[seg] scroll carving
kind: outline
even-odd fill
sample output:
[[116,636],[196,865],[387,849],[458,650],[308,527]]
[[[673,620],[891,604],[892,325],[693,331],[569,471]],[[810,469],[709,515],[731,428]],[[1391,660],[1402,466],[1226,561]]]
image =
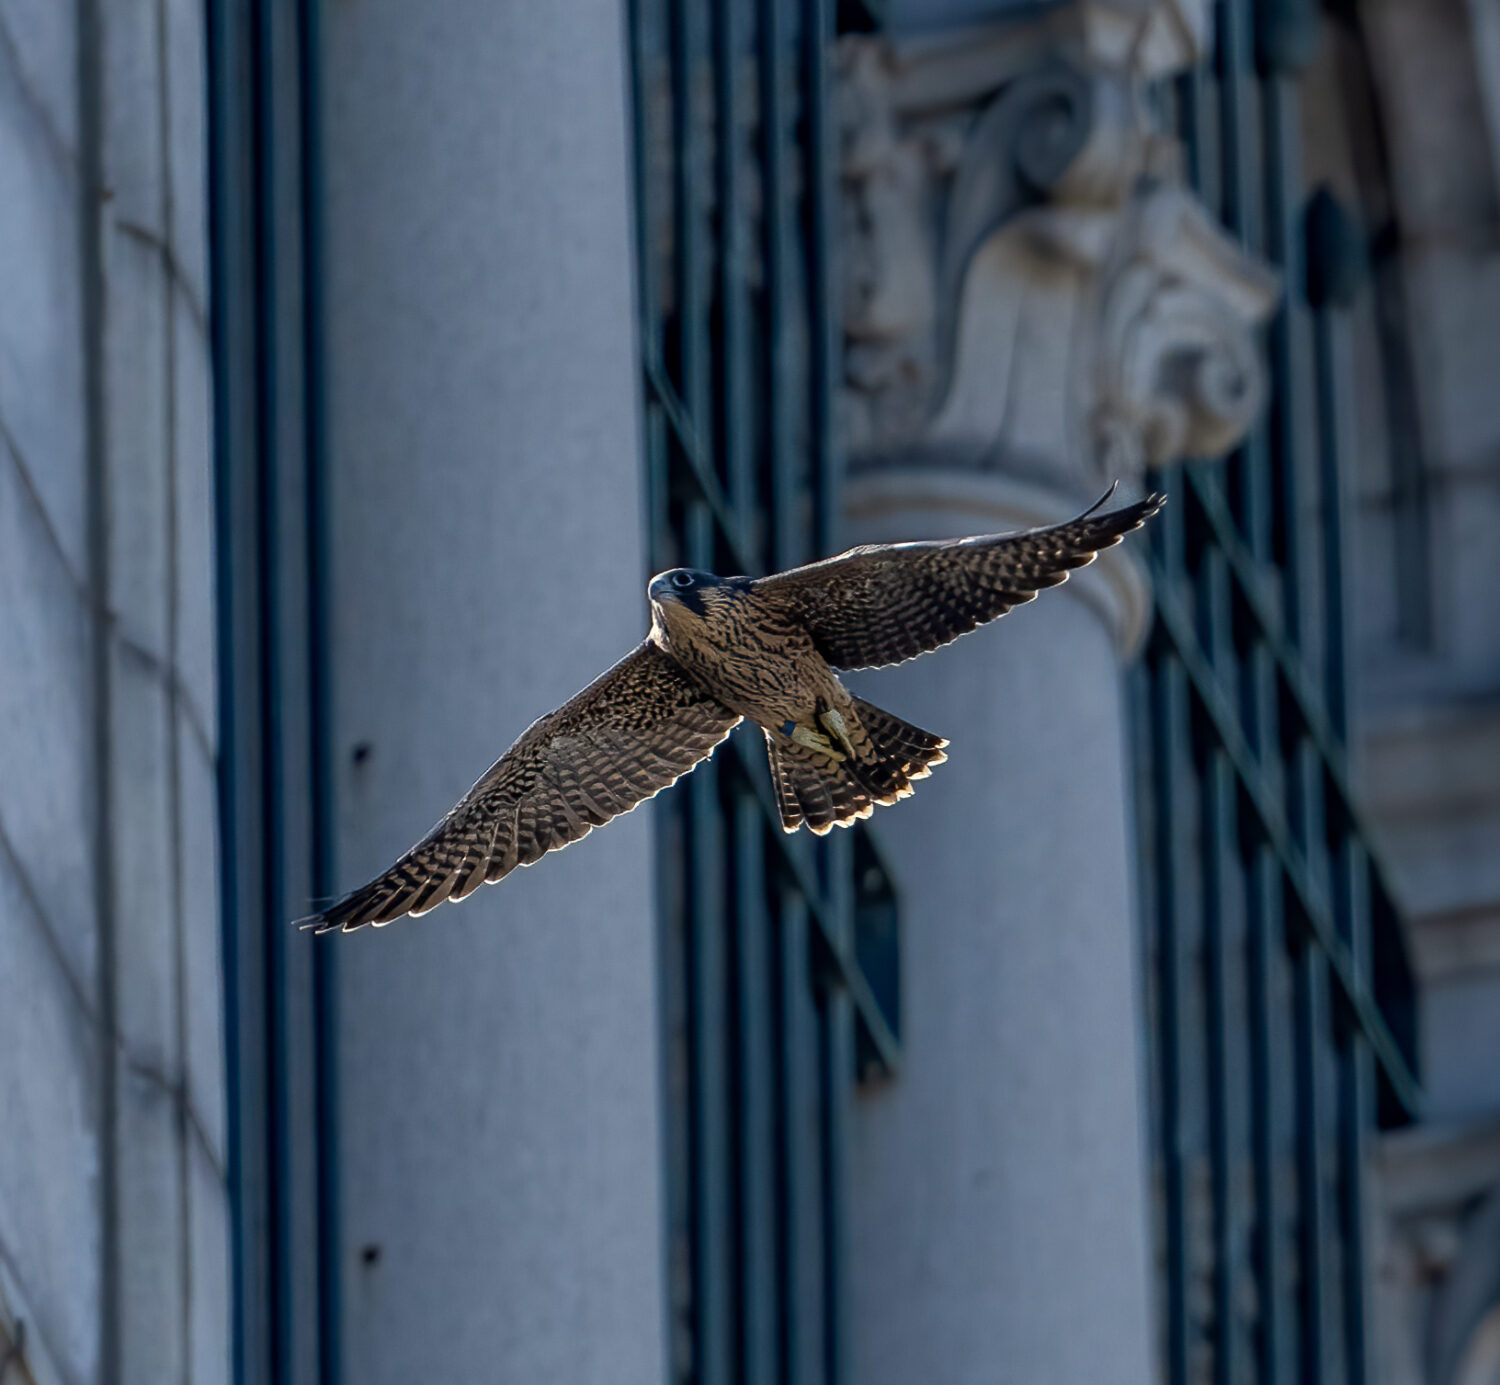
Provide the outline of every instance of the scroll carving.
[[1028,23],[997,24],[989,34],[904,52],[884,39],[847,38],[841,56],[846,285],[845,443],[857,464],[927,453],[961,466],[1070,472],[1080,485],[1182,458],[1221,455],[1239,442],[1263,404],[1266,386],[1257,331],[1277,302],[1277,278],[1230,239],[1181,181],[1179,149],[1152,121],[1144,84],[1204,58],[1208,0],[1078,0]]

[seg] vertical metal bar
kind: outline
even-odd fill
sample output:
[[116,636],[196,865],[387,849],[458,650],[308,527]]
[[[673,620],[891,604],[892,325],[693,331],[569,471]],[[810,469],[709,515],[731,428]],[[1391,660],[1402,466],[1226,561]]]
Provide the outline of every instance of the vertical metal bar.
[[645,406],[646,511],[649,519],[648,554],[652,569],[658,571],[674,565],[677,556],[670,547],[670,469],[668,427],[661,405],[648,397]]
[[[1282,1247],[1282,1180],[1280,1174],[1280,1135],[1276,1094],[1282,1071],[1281,1010],[1276,991],[1277,970],[1285,949],[1282,873],[1276,854],[1264,839],[1257,839],[1250,852],[1249,929],[1250,1072],[1253,1119],[1253,1177],[1256,1210],[1255,1246],[1258,1283],[1260,1379],[1270,1385],[1281,1380],[1284,1351]],[[1278,751],[1275,665],[1263,641],[1255,640],[1246,661],[1248,735],[1252,749],[1263,766],[1275,758]]]
[[757,477],[748,416],[750,395],[747,308],[748,281],[748,226],[743,194],[745,171],[741,148],[744,122],[740,75],[744,51],[742,6],[731,0],[714,0],[714,36],[716,70],[715,101],[717,139],[716,190],[718,235],[717,284],[719,331],[717,367],[719,418],[717,448],[729,500],[735,514],[740,545],[747,554],[757,547]]
[[776,1151],[774,990],[772,984],[764,852],[765,823],[758,802],[748,787],[736,791],[734,810],[736,984],[738,1025],[738,1071],[741,1115],[739,1131],[741,1336],[739,1359],[745,1385],[771,1385],[778,1377],[779,1312],[777,1298]]
[[[1325,1172],[1322,1133],[1323,1118],[1319,1048],[1331,1038],[1328,998],[1327,958],[1305,928],[1294,963],[1294,1053],[1297,1099],[1297,1148],[1301,1274],[1301,1378],[1308,1385],[1321,1385],[1328,1376],[1327,1346],[1328,1334],[1325,1277],[1327,1272]],[[1312,748],[1304,738],[1293,746],[1289,808],[1294,838],[1311,859],[1321,838],[1319,764]]]
[[[655,77],[650,61],[648,7],[661,0],[627,0],[627,20],[633,82],[631,114],[635,151],[633,168],[636,251],[636,284],[640,347],[647,366],[659,362],[662,352],[660,337],[660,297],[654,241],[655,209],[653,205],[650,152],[654,143],[649,114],[656,100]],[[652,526],[652,540],[658,533]]]
[[760,93],[763,195],[763,250],[766,272],[765,351],[764,374],[768,423],[767,448],[771,474],[772,566],[778,568],[793,566],[804,556],[805,535],[801,532],[791,407],[792,391],[786,370],[789,347],[789,203],[786,142],[788,138],[785,86],[786,45],[783,0],[763,0],[760,12]]
[[1305,940],[1295,960],[1295,1067],[1297,1088],[1300,1281],[1302,1330],[1300,1380],[1306,1385],[1321,1385],[1327,1377],[1324,1278],[1326,1272],[1324,1240],[1325,1207],[1318,1063],[1318,1047],[1328,1032],[1326,958],[1310,940]]
[[815,1385],[822,1375],[825,1356],[822,1290],[824,1269],[820,1212],[822,1167],[820,1107],[819,1053],[810,962],[810,923],[806,898],[788,881],[782,886],[778,951],[781,1126],[780,1170],[782,1321],[780,1376],[785,1385]]
[[716,765],[701,765],[688,784],[690,810],[688,846],[690,929],[690,1019],[692,1046],[692,1160],[694,1191],[694,1296],[697,1379],[704,1385],[728,1385],[735,1377],[734,1248],[730,1177],[731,1166],[729,1094],[724,1076],[731,1070],[725,1024],[729,984],[722,883],[724,854]]
[[[1264,243],[1264,219],[1253,129],[1259,90],[1253,67],[1252,0],[1225,0],[1218,28],[1217,56],[1220,75],[1220,124],[1224,159],[1223,192],[1223,220],[1251,251],[1260,252]],[[1226,483],[1238,522],[1253,553],[1264,562],[1268,551],[1269,478],[1265,427],[1259,421],[1226,464]]]
[[804,0],[803,41],[804,109],[807,133],[806,224],[809,262],[808,295],[810,351],[810,428],[814,505],[812,544],[819,553],[834,548],[838,519],[837,497],[840,478],[840,460],[837,454],[834,403],[838,379],[840,305],[834,232],[838,169],[830,107],[828,53],[833,36],[833,12],[828,0]]
[[[1216,1385],[1234,1385],[1238,1344],[1238,1201],[1234,1192],[1233,1131],[1234,1074],[1232,1065],[1231,986],[1238,960],[1230,934],[1236,918],[1231,903],[1236,887],[1234,852],[1235,793],[1231,766],[1225,752],[1216,746],[1208,751],[1199,804],[1202,863],[1202,920],[1208,1110],[1213,1234],[1212,1277],[1213,1323],[1213,1377]],[[1200,560],[1197,582],[1200,640],[1217,678],[1227,683],[1236,674],[1228,564],[1221,550],[1210,544]]]
[[[1339,1076],[1340,1221],[1343,1241],[1342,1323],[1349,1385],[1364,1385],[1370,1376],[1366,1306],[1369,1294],[1365,1226],[1365,1169],[1367,1134],[1373,1127],[1373,1071],[1370,1052],[1357,1024],[1350,1021],[1342,1025]],[[1351,957],[1361,990],[1370,985],[1368,858],[1360,841],[1347,833],[1339,849],[1336,876],[1336,907],[1341,933],[1350,947]]]
[[819,1064],[822,1099],[822,1205],[823,1378],[827,1385],[845,1385],[848,1375],[847,1321],[844,1282],[845,1248],[845,1180],[849,1090],[854,1067],[853,1010],[848,991],[841,986],[826,992],[819,1027]]
[[1178,802],[1180,728],[1185,726],[1187,715],[1185,675],[1175,656],[1167,655],[1157,669],[1152,708],[1153,755],[1152,770],[1155,778],[1158,959],[1160,977],[1162,1102],[1160,1138],[1163,1164],[1167,1306],[1166,1366],[1169,1385],[1187,1385],[1189,1377],[1187,1160],[1183,1145],[1185,964],[1180,926],[1182,903],[1178,868],[1182,810]]
[[709,568],[714,565],[717,546],[717,530],[711,508],[702,498],[693,498],[686,503],[683,525],[683,539],[688,562],[695,567]]
[[[700,164],[701,132],[698,103],[705,48],[700,12],[702,0],[672,0],[673,117],[673,169],[676,227],[676,269],[675,298],[678,346],[678,384],[700,445],[710,446],[714,433],[709,425],[712,381],[706,335],[704,292],[704,245]],[[708,458],[695,459],[706,466]]]
[[1282,570],[1282,608],[1288,639],[1299,645],[1304,633],[1302,552],[1300,543],[1297,427],[1303,404],[1303,371],[1298,369],[1298,348],[1302,341],[1297,319],[1303,275],[1298,103],[1293,79],[1274,71],[1264,78],[1262,109],[1268,256],[1283,271],[1284,299],[1270,329],[1272,384],[1269,408],[1269,429],[1280,546],[1272,551]]
[[1347,673],[1348,655],[1345,619],[1343,528],[1339,416],[1341,400],[1338,353],[1339,323],[1335,309],[1323,307],[1313,313],[1314,370],[1317,409],[1318,471],[1322,519],[1322,588],[1325,644],[1321,673],[1330,722],[1341,741],[1347,735],[1348,709]]
[[1282,910],[1282,876],[1275,855],[1267,845],[1259,842],[1254,851],[1251,868],[1249,981],[1251,1016],[1250,1068],[1253,1111],[1253,1174],[1256,1211],[1255,1245],[1258,1282],[1259,1344],[1259,1379],[1269,1385],[1282,1379],[1283,1345],[1282,1309],[1284,1294],[1281,1251],[1282,1181],[1279,1172],[1280,1147],[1275,1090],[1282,1072],[1275,979],[1285,937]]
[[1248,90],[1253,80],[1251,64],[1252,39],[1249,0],[1220,0],[1215,50],[1218,72],[1218,102],[1221,170],[1220,183],[1221,220],[1240,240],[1248,242],[1251,238],[1253,185],[1248,148]]
[[[845,1231],[845,1167],[850,1091],[855,1072],[853,1005],[842,972],[831,966],[816,979],[819,1004],[818,1047],[820,1100],[822,1245],[823,1377],[827,1385],[843,1385],[848,1372],[847,1321],[844,1293]],[[825,903],[836,943],[845,957],[854,958],[854,844],[848,833],[839,833],[836,839],[825,843],[823,852]]]
[[1218,749],[1211,752],[1202,797],[1204,868],[1204,932],[1206,977],[1209,1101],[1214,1239],[1212,1275],[1215,1331],[1213,1377],[1215,1385],[1233,1385],[1236,1379],[1239,1234],[1231,1128],[1234,1075],[1230,1058],[1231,974],[1236,964],[1228,935],[1228,904],[1233,888],[1234,787],[1227,753]]

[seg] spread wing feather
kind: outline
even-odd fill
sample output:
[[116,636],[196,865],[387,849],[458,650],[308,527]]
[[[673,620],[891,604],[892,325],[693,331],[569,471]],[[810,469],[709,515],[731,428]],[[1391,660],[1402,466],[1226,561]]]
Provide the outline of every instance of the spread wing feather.
[[819,652],[835,668],[849,670],[895,664],[937,648],[1033,599],[1038,590],[1063,583],[1071,570],[1090,563],[1098,551],[1117,543],[1158,511],[1166,498],[1155,494],[1142,501],[1102,515],[1096,513],[1113,493],[1114,488],[1076,519],[1063,524],[1014,533],[939,541],[863,546],[829,559],[757,580],[756,592],[777,602],[809,631]]
[[423,914],[448,899],[461,899],[477,888],[576,840],[674,782],[713,751],[741,719],[689,679],[676,662],[647,640],[559,709],[536,721],[435,827],[384,873],[320,913],[297,922],[319,932],[385,924],[405,915]]

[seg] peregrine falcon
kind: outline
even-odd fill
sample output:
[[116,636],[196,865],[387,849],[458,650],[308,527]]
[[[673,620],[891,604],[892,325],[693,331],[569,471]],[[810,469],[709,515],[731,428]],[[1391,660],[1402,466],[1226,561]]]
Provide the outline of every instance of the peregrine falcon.
[[912,784],[944,760],[947,741],[851,694],[834,672],[895,664],[938,648],[1058,584],[1156,513],[1166,498],[1158,494],[1110,513],[1098,514],[1114,487],[1098,503],[1068,523],[1009,534],[859,547],[832,558],[758,579],[679,568],[656,575],[647,587],[653,617],[649,634],[638,647],[564,705],[535,722],[427,835],[377,878],[298,924],[317,931],[352,930],[426,912],[575,841],[673,783],[708,755],[746,717],[763,731],[784,831],[806,826],[821,836],[913,793]]

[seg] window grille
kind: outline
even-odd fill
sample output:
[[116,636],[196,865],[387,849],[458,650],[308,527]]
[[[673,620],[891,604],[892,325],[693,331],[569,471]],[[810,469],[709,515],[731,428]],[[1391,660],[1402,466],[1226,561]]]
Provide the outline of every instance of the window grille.
[[1227,227],[1281,270],[1286,298],[1268,333],[1272,390],[1268,416],[1227,463],[1187,464],[1165,477],[1172,502],[1151,529],[1157,620],[1136,687],[1153,1082],[1154,1169],[1162,1284],[1162,1357],[1169,1382],[1362,1382],[1369,1379],[1364,1167],[1374,1129],[1410,1118],[1418,1100],[1412,979],[1396,905],[1349,784],[1339,468],[1346,441],[1341,302],[1353,286],[1340,254],[1358,247],[1351,226],[1326,192],[1309,199],[1300,174],[1296,64],[1320,21],[1316,6],[1281,0],[1219,0],[1213,61],[1158,92],[1161,115],[1183,138],[1190,179]]
[[[843,1141],[855,1072],[892,1071],[897,1055],[894,985],[895,894],[874,836],[862,826],[819,843],[782,834],[758,734],[740,731],[715,757],[660,801],[659,840],[667,1071],[673,1380],[700,1383],[841,1381],[844,1369],[841,1314]],[[834,17],[828,0],[636,0],[632,6],[641,342],[644,375],[649,545],[654,570],[680,565],[756,575],[829,552],[839,475],[831,414],[837,350],[829,235],[834,203],[827,55]]]

